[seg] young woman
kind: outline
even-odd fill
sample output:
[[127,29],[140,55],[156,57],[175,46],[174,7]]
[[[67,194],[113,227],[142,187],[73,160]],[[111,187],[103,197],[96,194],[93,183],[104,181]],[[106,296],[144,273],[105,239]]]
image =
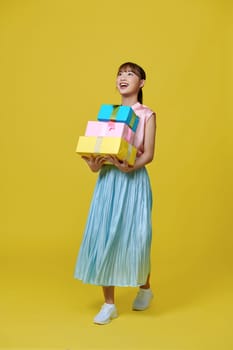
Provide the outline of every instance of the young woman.
[[[117,317],[117,310],[115,305],[114,294],[114,286],[125,286],[140,287],[132,306],[133,310],[144,310],[148,308],[153,296],[150,286],[150,253],[152,232],[151,223],[152,196],[150,182],[145,165],[151,162],[154,156],[156,124],[155,113],[149,108],[142,104],[142,91],[146,78],[145,71],[137,64],[130,62],[126,62],[119,67],[116,81],[116,85],[121,97],[121,104],[132,108],[140,120],[135,135],[134,144],[138,151],[135,163],[132,167],[125,161],[120,161],[114,156],[83,157],[91,170],[95,172],[100,171],[94,192],[87,222],[75,269],[75,277],[86,283],[103,286],[104,303],[100,311],[94,318],[94,323],[101,324],[109,323],[111,319]],[[103,164],[106,160],[113,164],[109,165]]]

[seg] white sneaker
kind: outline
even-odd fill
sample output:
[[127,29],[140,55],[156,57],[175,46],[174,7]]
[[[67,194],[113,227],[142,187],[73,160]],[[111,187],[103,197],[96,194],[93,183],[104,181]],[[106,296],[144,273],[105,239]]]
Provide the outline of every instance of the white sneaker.
[[153,297],[153,293],[152,293],[151,289],[145,289],[139,288],[139,290],[135,299],[133,303],[132,308],[134,310],[142,311],[148,308]]
[[111,320],[112,319],[116,318],[118,316],[115,304],[110,304],[104,303],[102,307],[101,308],[100,312],[96,315],[94,319],[94,323],[99,324],[108,324]]

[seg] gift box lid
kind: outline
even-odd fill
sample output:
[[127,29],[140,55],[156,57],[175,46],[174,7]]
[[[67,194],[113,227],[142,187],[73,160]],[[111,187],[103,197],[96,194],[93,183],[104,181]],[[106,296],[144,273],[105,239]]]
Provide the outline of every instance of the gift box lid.
[[123,122],[125,123],[135,132],[137,128],[139,121],[139,117],[138,117],[130,106],[114,105],[107,104],[103,104],[100,108],[99,112],[97,116],[97,119],[101,121],[106,121],[111,120],[117,122]]

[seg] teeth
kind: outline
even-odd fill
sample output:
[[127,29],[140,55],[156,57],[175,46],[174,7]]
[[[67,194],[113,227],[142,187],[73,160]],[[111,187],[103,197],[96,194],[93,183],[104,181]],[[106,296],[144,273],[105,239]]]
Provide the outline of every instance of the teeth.
[[126,83],[121,83],[120,86],[123,87],[127,87],[129,85]]

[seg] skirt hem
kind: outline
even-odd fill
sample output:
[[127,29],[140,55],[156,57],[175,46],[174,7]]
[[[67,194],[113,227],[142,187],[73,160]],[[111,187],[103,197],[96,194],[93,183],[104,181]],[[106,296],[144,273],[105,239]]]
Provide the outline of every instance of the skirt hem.
[[84,284],[88,284],[96,286],[105,287],[112,287],[110,286],[119,287],[136,287],[134,288],[142,286],[146,283],[138,284],[118,284],[120,283],[113,284],[115,283],[109,284],[103,284],[91,282],[85,282],[76,277],[73,277],[76,279],[80,281]]

